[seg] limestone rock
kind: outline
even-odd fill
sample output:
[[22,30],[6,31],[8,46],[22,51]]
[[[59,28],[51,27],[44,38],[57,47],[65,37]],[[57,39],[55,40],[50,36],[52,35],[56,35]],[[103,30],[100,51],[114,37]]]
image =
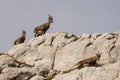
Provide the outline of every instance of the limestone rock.
[[[27,42],[27,43],[16,45],[10,50],[6,53],[4,54],[0,54],[0,79],[3,80],[120,80],[120,32],[108,33],[100,33],[88,34],[76,35],[64,32],[58,32],[54,33],[49,33],[42,36],[36,37]],[[87,67],[79,68],[76,67],[78,62],[91,57],[95,56],[98,51],[100,55],[101,53],[100,61],[97,61],[97,65],[95,66],[91,66]],[[18,66],[19,62],[24,63],[20,65],[22,66]],[[14,58],[12,58],[5,54],[8,54],[12,56]],[[32,66],[27,66],[26,64],[30,65]]]

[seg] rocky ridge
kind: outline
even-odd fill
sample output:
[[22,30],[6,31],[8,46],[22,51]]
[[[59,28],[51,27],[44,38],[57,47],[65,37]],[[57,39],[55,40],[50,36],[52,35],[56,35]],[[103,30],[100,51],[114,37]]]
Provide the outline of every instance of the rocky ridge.
[[[14,46],[11,50],[6,53],[0,55],[0,79],[3,80],[120,80],[120,34],[119,32],[109,33],[101,33],[88,34],[76,35],[64,32],[57,32],[55,33],[50,33],[46,34],[43,36],[37,37],[32,39],[26,43]],[[96,61],[99,65],[97,66],[85,67],[81,69],[75,68],[76,65],[78,61],[83,60],[90,57],[95,56],[97,49],[101,54],[101,56],[100,61]],[[70,71],[66,73],[63,72],[66,71]],[[9,55],[4,55],[7,54]]]

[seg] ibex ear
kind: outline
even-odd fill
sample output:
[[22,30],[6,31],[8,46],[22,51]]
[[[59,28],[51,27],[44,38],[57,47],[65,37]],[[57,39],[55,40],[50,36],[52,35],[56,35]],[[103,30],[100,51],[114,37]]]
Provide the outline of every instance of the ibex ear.
[[52,16],[48,14],[48,17],[51,18],[52,18]]
[[96,55],[101,55],[101,52],[97,50],[96,51]]
[[97,55],[98,54],[100,54],[102,53],[98,50],[96,50]]
[[49,13],[48,16],[50,17]]
[[22,33],[26,33],[26,31],[24,30],[22,30]]
[[101,52],[97,50],[96,55],[100,55],[101,57],[102,52]]

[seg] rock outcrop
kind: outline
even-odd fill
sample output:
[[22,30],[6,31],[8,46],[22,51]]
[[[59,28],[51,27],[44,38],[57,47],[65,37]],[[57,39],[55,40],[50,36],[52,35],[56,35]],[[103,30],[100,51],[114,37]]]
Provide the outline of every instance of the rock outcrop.
[[[119,32],[111,33],[105,33],[99,34],[101,33],[89,34],[83,34],[79,36],[72,34],[64,32],[57,32],[55,33],[51,33],[43,35],[45,36],[36,37],[32,39],[28,42],[23,44],[15,45],[11,50],[6,53],[2,54],[0,54],[0,80],[120,80],[120,34]],[[92,57],[96,55],[96,51],[99,51],[101,55],[100,60],[101,61],[97,61],[97,66],[93,66],[80,68],[77,68],[76,65],[79,61]]]

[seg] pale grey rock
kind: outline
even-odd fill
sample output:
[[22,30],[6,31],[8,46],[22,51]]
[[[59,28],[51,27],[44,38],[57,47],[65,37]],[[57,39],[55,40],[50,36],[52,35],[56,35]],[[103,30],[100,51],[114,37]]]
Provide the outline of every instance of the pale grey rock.
[[[15,77],[20,74],[20,70],[18,68],[8,67],[9,68],[4,68],[1,73],[2,75],[0,77],[4,77],[5,75],[6,78],[5,79],[9,80],[14,78]],[[2,79],[3,78],[1,78],[1,79]]]
[[6,55],[1,55],[0,58],[0,73],[1,71],[1,70],[7,67],[16,67],[16,65],[12,60],[11,58]]
[[[35,37],[26,43],[15,45],[7,54],[11,55],[12,56],[17,60],[28,64],[33,66],[34,67],[29,67],[25,65],[23,66],[16,66],[16,61],[15,63],[13,59],[6,55],[0,55],[0,79],[5,80],[32,80],[46,80],[44,79],[53,80],[120,80],[120,32],[110,33],[100,33],[88,34],[76,35],[64,32],[58,32],[54,33],[48,33],[42,36],[36,37]],[[101,55],[100,61],[97,61],[98,65],[96,66],[89,67],[85,67],[80,69],[76,69],[76,65],[79,61],[92,57],[96,55],[97,51],[99,51]],[[45,72],[45,76],[40,74]],[[65,74],[64,71],[69,71]],[[46,69],[47,70],[42,70],[42,69]]]
[[[58,52],[57,50],[55,62],[54,64],[55,64],[54,67],[55,70],[59,70],[63,71],[68,70],[74,67],[75,64],[79,61],[84,59],[95,55],[96,49],[95,51],[94,46],[92,45],[90,44],[93,42],[89,39],[84,39],[86,40],[78,40],[72,43],[67,45],[63,48],[59,48],[61,49],[58,48]],[[94,47],[92,47],[90,46],[93,46]],[[90,45],[88,45],[89,43]],[[87,47],[89,46],[89,48]]]
[[59,74],[54,78],[52,79],[55,80],[83,80],[81,79],[80,78],[81,74],[79,70],[75,70],[69,73],[63,74]]
[[103,34],[97,33],[93,33],[91,36],[92,38],[96,40],[96,39],[102,35]]
[[82,34],[81,39],[86,39],[91,38],[91,34]]
[[10,80],[10,78],[6,76],[8,75],[6,74],[0,74],[0,79],[5,80]]
[[44,77],[37,75],[33,77],[29,80],[45,80]]

